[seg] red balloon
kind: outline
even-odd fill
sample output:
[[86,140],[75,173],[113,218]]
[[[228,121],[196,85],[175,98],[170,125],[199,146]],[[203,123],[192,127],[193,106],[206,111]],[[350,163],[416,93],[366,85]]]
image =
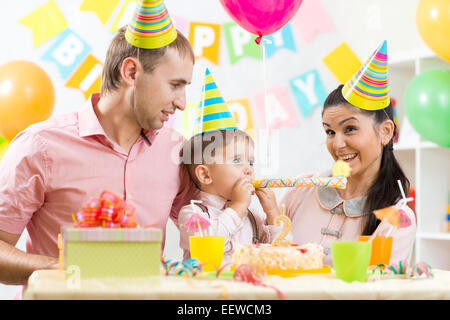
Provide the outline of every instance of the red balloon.
[[262,36],[271,34],[282,28],[295,14],[299,8],[303,0],[220,0],[221,3],[233,20],[243,28],[252,33],[259,36]]

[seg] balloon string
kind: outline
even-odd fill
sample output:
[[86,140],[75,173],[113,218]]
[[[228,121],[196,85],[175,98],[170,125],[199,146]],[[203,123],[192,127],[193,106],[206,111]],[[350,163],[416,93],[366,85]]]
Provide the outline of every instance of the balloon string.
[[260,36],[254,41],[260,40],[259,41],[263,43],[260,46],[262,51],[263,73],[264,95],[265,118],[265,124],[267,135],[267,164],[269,167],[270,149],[270,139],[269,116],[268,96],[267,87],[267,74],[266,51],[266,44],[270,44],[273,43],[269,40]]

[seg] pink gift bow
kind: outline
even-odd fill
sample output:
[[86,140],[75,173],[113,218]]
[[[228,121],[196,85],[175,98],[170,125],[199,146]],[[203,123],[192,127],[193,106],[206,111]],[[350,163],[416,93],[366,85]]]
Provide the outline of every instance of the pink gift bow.
[[118,228],[136,228],[138,224],[134,217],[135,207],[132,205],[127,203],[115,194],[113,192],[105,190],[101,193],[100,198],[93,197],[89,199],[80,212],[77,213],[74,219],[76,223],[76,227],[86,228],[93,227]]

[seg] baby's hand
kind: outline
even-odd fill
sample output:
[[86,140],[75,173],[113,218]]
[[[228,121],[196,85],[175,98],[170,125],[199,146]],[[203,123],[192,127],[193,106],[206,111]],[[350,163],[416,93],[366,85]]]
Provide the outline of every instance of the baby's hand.
[[237,181],[233,188],[231,196],[231,201],[229,206],[236,211],[241,218],[245,216],[251,201],[251,196],[255,193],[255,189],[248,178],[242,178]]
[[256,194],[267,217],[266,222],[271,225],[274,224],[274,220],[279,214],[280,216],[280,212],[278,208],[275,195],[273,191],[267,188],[262,188],[260,189],[256,189]]

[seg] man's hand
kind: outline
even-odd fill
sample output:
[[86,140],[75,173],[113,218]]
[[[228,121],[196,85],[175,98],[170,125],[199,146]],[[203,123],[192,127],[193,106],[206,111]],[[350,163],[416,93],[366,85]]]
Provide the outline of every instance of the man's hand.
[[45,269],[57,269],[59,266],[58,258],[40,255],[26,253],[14,247],[21,235],[18,235],[9,233],[0,230],[0,282],[9,285],[23,285],[27,284],[28,278],[34,270]]

